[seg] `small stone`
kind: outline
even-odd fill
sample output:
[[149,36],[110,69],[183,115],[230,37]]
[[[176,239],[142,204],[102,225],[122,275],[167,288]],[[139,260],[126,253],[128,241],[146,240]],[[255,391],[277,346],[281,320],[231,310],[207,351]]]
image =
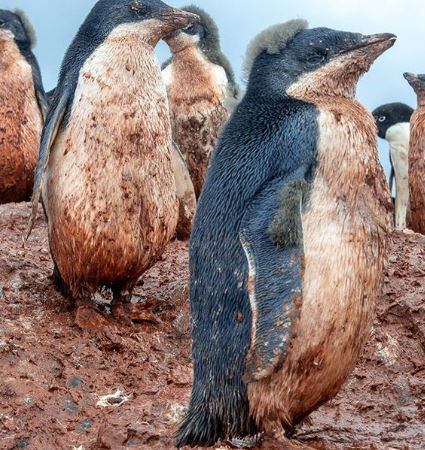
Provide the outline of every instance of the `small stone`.
[[69,380],[68,385],[70,388],[75,389],[80,388],[83,383],[82,379],[76,375]]

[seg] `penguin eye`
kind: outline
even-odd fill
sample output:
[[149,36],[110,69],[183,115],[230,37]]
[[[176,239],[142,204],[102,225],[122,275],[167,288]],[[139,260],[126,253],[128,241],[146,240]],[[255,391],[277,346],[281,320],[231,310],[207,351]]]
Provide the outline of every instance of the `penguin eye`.
[[1,20],[0,21],[0,28],[4,26],[5,25],[5,21]]
[[184,30],[184,32],[190,35],[196,35],[198,31],[197,27],[195,25],[191,25],[193,26],[190,26]]
[[378,119],[379,122],[382,123],[386,121],[386,116],[380,116]]
[[130,6],[130,9],[134,12],[139,16],[143,16],[146,15],[151,12],[151,7],[145,4],[142,4],[138,1],[133,1]]
[[307,62],[312,65],[317,65],[325,62],[327,58],[327,54],[326,54],[322,51],[318,50],[317,52],[307,57]]

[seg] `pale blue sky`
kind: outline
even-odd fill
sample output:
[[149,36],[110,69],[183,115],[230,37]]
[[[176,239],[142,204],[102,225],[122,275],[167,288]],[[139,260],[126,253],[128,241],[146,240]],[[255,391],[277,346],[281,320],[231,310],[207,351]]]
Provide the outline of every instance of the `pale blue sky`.
[[[231,61],[239,79],[246,46],[252,37],[267,26],[293,18],[307,18],[311,27],[324,26],[332,28],[369,34],[380,32],[391,32],[397,34],[399,39],[395,47],[377,61],[370,73],[363,78],[359,86],[358,97],[370,109],[387,102],[400,101],[415,106],[416,100],[412,90],[402,76],[404,71],[425,72],[424,46],[425,38],[425,0],[295,0],[194,0],[193,3],[205,9],[215,18],[221,31],[223,49]],[[46,90],[55,86],[59,67],[65,51],[95,0],[0,0],[0,8],[20,8],[26,11],[37,31],[38,42],[35,52],[40,62]],[[387,146],[381,143],[381,160],[388,171]],[[162,44],[159,48],[160,59],[164,59],[168,52]],[[180,2],[170,1],[173,6],[182,6]]]

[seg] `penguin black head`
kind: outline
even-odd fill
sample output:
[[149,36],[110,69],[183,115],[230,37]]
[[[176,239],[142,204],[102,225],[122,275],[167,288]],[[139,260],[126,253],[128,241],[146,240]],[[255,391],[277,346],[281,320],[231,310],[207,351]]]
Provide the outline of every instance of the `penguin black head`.
[[409,123],[413,113],[413,109],[407,105],[402,103],[390,103],[381,106],[375,109],[372,113],[378,128],[378,134],[381,139],[386,139],[386,134],[389,128],[400,123]]
[[20,47],[33,48],[36,43],[36,37],[35,32],[27,17],[23,11],[19,10],[14,10],[12,11],[0,9],[0,33],[3,33],[4,38],[8,33],[9,38],[14,40],[18,43]]
[[207,54],[212,51],[220,51],[220,40],[218,26],[209,14],[202,9],[193,5],[180,8],[184,11],[195,14],[200,17],[200,22],[180,31],[173,33],[165,39],[173,52],[177,52],[180,50],[192,45],[197,45],[201,50]]
[[98,42],[104,39],[114,30],[121,26],[128,25],[140,34],[140,38],[154,47],[160,39],[178,29],[187,27],[197,23],[199,19],[196,15],[176,9],[170,7],[160,0],[99,0],[93,8],[86,20],[80,29],[79,38],[93,39]]
[[236,85],[234,72],[228,59],[221,51],[219,30],[217,25],[213,18],[204,10],[194,5],[190,5],[180,8],[184,11],[195,14],[200,17],[200,22],[189,27],[178,31],[165,38],[165,40],[174,54],[190,46],[197,46],[207,58],[211,62],[224,68],[230,83]]
[[421,74],[405,73],[404,76],[405,78],[414,90],[418,97],[418,101],[420,106],[422,106],[422,104],[425,100],[425,74]]
[[246,73],[250,73],[248,90],[254,90],[276,94],[307,98],[311,96],[339,96],[351,98],[355,95],[356,86],[361,75],[367,72],[377,57],[394,44],[396,37],[392,34],[383,34],[367,36],[357,33],[338,31],[326,28],[320,28],[308,29],[307,23],[302,20],[296,20],[269,28],[261,33],[249,46],[245,67]]

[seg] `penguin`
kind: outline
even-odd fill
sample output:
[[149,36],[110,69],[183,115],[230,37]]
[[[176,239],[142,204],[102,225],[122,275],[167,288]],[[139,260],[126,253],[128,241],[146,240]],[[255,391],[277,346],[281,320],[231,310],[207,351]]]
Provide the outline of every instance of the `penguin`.
[[378,158],[376,128],[372,115],[355,100],[356,85],[361,75],[369,70],[375,59],[395,43],[394,34],[363,35],[324,28],[310,29],[304,20],[295,20],[266,29],[248,47],[245,69],[249,76],[247,91],[223,131],[214,154],[195,217],[190,245],[190,296],[193,326],[194,381],[189,409],[177,435],[177,446],[211,446],[219,440],[232,440],[282,427],[288,434],[313,411],[335,396],[352,370],[365,342],[370,334],[376,300],[382,287],[391,227],[391,201],[387,182]]
[[220,132],[229,115],[229,109],[232,103],[237,99],[239,91],[231,64],[221,50],[220,45],[220,39],[218,27],[210,15],[200,8],[195,6],[186,6],[182,10],[197,14],[200,18],[200,23],[185,30],[180,30],[165,39],[173,55],[163,66],[163,78],[166,85],[169,100],[174,140],[186,158],[197,198],[199,198],[205,178],[211,155]]
[[378,130],[379,137],[388,141],[390,146],[391,175],[390,178],[390,191],[393,192],[393,183],[395,177],[396,185],[395,212],[395,227],[402,230],[407,228],[407,213],[409,206],[409,170],[408,161],[410,134],[410,120],[414,110],[408,105],[401,103],[389,103],[381,106],[375,109],[372,113],[375,119]]
[[166,89],[161,77],[161,70],[153,49],[161,38],[182,27],[190,26],[199,19],[195,15],[172,8],[159,0],[99,0],[86,18],[66,54],[42,135],[34,189],[32,226],[41,194],[47,218],[50,245],[58,284],[65,287],[81,309],[87,311],[92,307],[91,296],[101,287],[111,288],[113,295],[112,311],[119,314],[141,275],[159,259],[176,230],[178,209],[172,158],[173,146]]
[[36,42],[35,32],[25,14],[19,10],[12,11],[0,9],[0,114],[1,118],[0,135],[0,203],[28,201],[31,196],[34,179],[34,172],[37,160],[40,137],[47,105],[40,69],[32,50]]
[[410,209],[410,227],[417,233],[425,234],[425,138],[425,75],[418,75],[410,73],[405,73],[404,76],[416,93],[418,100],[418,106],[411,118],[411,135],[410,140],[409,163]]

